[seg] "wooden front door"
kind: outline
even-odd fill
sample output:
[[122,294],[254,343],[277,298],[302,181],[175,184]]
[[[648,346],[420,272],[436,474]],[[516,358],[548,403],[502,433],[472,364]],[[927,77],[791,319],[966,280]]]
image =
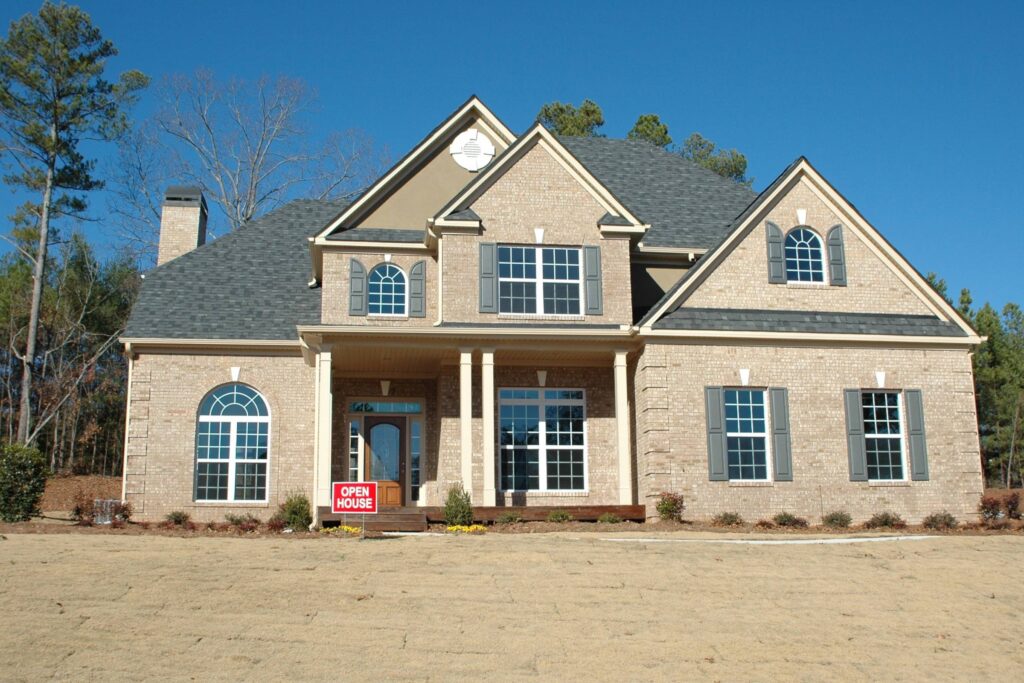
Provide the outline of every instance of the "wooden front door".
[[378,507],[399,507],[404,504],[405,468],[406,417],[365,417],[364,424],[366,453],[364,459],[365,467],[364,480],[378,482]]

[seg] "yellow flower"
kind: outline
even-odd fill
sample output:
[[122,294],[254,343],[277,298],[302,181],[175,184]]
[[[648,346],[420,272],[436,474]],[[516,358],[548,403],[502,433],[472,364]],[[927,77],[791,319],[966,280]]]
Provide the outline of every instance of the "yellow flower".
[[457,525],[447,526],[446,530],[451,533],[463,533],[476,534],[485,533],[487,529],[484,525],[474,524],[472,525]]

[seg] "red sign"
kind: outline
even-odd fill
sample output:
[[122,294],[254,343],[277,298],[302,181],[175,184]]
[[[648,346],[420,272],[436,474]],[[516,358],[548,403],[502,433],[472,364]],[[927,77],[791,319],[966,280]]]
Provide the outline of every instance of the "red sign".
[[333,482],[332,487],[332,513],[338,513],[377,514],[377,482]]

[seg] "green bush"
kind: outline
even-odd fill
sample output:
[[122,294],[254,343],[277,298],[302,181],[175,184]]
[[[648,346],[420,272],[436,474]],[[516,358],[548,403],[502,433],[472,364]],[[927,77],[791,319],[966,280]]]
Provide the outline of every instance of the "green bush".
[[682,513],[685,507],[682,494],[666,492],[662,492],[656,505],[656,510],[663,521],[680,521]]
[[550,522],[561,523],[573,521],[573,517],[567,510],[553,510],[548,514],[547,521]]
[[25,521],[39,513],[39,502],[45,489],[47,470],[45,459],[37,449],[15,444],[0,446],[0,520],[7,522]]
[[784,511],[777,514],[773,517],[773,520],[776,525],[780,527],[799,528],[806,528],[809,522],[805,519]]
[[922,520],[922,525],[926,528],[934,530],[951,530],[956,528],[958,524],[957,519],[952,514],[947,511],[941,511],[929,515]]
[[743,518],[738,513],[732,512],[723,512],[713,518],[712,523],[715,526],[725,527],[726,526],[739,526],[744,523]]
[[456,484],[449,488],[446,499],[444,509],[445,521],[447,526],[470,526],[473,521],[473,514],[470,496],[463,488],[461,484]]
[[184,511],[172,511],[166,515],[166,522],[174,526],[182,526],[180,527],[188,526],[191,522],[190,514]]
[[496,523],[505,525],[510,524],[516,524],[523,521],[522,517],[518,514],[513,512],[505,512],[498,516],[495,521]]
[[237,530],[243,532],[250,532],[258,530],[260,523],[260,519],[251,513],[247,513],[240,515],[228,513],[225,517],[226,522]]
[[295,531],[307,531],[312,524],[311,504],[309,498],[301,493],[291,493],[280,506],[276,515],[283,521],[285,526]]
[[837,510],[824,515],[822,519],[822,524],[827,527],[835,529],[844,529],[849,527],[852,521],[852,518],[850,514],[844,511]]
[[863,526],[868,529],[884,528],[895,529],[901,529],[906,527],[906,523],[900,515],[890,512],[883,512],[874,514]]
[[621,523],[624,520],[619,516],[610,512],[605,512],[600,515],[597,520],[598,523],[613,524]]

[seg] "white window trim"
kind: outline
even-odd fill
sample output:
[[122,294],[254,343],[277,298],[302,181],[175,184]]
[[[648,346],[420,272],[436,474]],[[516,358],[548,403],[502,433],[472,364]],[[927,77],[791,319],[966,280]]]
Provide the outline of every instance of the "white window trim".
[[773,458],[771,438],[771,420],[770,405],[767,399],[767,389],[755,387],[723,387],[723,401],[725,397],[725,393],[731,391],[741,391],[760,392],[764,409],[764,432],[728,432],[728,418],[726,417],[725,425],[726,447],[726,468],[727,474],[729,469],[728,437],[763,437],[765,441],[766,479],[737,479],[729,478],[730,484],[745,484],[749,485],[774,483]]
[[[500,257],[497,262],[498,270],[498,316],[510,316],[528,318],[585,319],[585,268],[583,251],[582,247],[558,245],[527,245],[500,243],[496,248],[521,248],[525,250],[533,250],[535,254],[534,266],[536,274],[534,278],[504,277],[500,276]],[[575,280],[546,280],[543,276],[543,253],[544,249],[565,250],[570,250],[578,253],[578,260],[579,278]],[[579,313],[560,314],[544,312],[544,282],[563,284],[577,284],[579,288]],[[535,284],[535,313],[500,311],[501,303],[500,290],[502,282],[519,282]]]
[[897,398],[898,421],[900,432],[898,436],[902,477],[897,479],[868,479],[869,484],[896,485],[909,482],[906,442],[905,443],[906,427],[903,405],[903,393],[900,389],[879,389],[862,389],[861,394],[861,427],[865,442],[865,471],[869,471],[867,460],[867,440],[872,439],[892,439],[893,435],[868,434],[864,420],[863,411],[864,407],[863,396],[868,393],[876,393],[895,394]]
[[[826,287],[831,285],[830,273],[827,260],[827,251],[824,239],[816,230],[807,225],[802,224],[795,226],[786,232],[783,238],[783,265],[786,276],[786,284],[798,287]],[[786,243],[790,235],[797,230],[807,230],[817,239],[819,251],[821,257],[822,281],[789,280],[789,260],[786,256]]]
[[[587,390],[580,388],[558,387],[499,387],[498,392],[498,415],[496,425],[497,432],[494,436],[496,443],[498,489],[500,493],[535,495],[589,495],[589,426],[587,408]],[[583,409],[583,489],[549,489],[547,485],[547,456],[545,407],[549,402],[561,405],[580,405]],[[502,457],[503,451],[514,449],[502,446],[500,439],[500,409],[503,404],[516,405],[539,405],[538,464],[538,489],[506,489],[503,484]],[[538,399],[501,399],[501,391],[518,390],[538,391]],[[583,399],[556,399],[548,400],[544,398],[544,391],[581,391]]]
[[[400,266],[390,261],[384,261],[375,265],[367,272],[366,279],[366,304],[367,316],[371,318],[405,319],[409,317],[409,295],[410,285],[408,273]],[[390,266],[395,268],[401,273],[404,280],[403,313],[374,313],[370,311],[371,283],[370,279],[375,271],[382,266]]]
[[[267,416],[222,416],[202,415],[198,417],[197,424],[205,422],[230,423],[229,434],[229,456],[227,460],[216,458],[199,458],[198,429],[196,439],[193,478],[194,503],[223,505],[228,504],[247,505],[265,505],[269,501],[271,482],[270,456],[272,431],[270,406],[265,397],[250,386],[257,394],[267,408]],[[262,459],[244,459],[240,461],[237,457],[237,427],[240,422],[255,422],[267,424],[267,449],[266,457]],[[258,499],[235,500],[236,471],[238,462],[247,463],[265,463],[266,469],[265,497]],[[198,498],[198,463],[223,463],[228,462],[228,497],[224,499]],[[209,393],[203,396],[204,401]]]
[[[364,439],[362,431],[362,422],[361,418],[357,417],[349,421],[349,430],[347,436],[347,452],[346,475],[351,482],[359,482],[363,481],[363,461]],[[356,478],[352,480],[352,430],[355,429],[356,449]]]

